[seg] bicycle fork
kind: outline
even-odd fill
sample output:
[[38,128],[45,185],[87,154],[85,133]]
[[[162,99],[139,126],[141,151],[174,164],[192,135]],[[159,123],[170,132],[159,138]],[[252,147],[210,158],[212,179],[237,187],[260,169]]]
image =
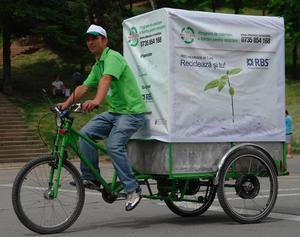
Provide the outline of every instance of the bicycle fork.
[[[63,160],[65,157],[65,148],[68,141],[68,136],[63,136],[59,134],[57,134],[54,147],[55,147],[54,152],[55,159],[52,164],[48,164],[51,166],[49,174],[49,181],[48,179],[49,188],[47,194],[44,195],[46,196],[47,195],[49,199],[52,199],[57,198],[60,185],[60,181],[62,168],[63,164]],[[59,141],[62,137],[62,141],[60,149],[58,151],[59,145]]]

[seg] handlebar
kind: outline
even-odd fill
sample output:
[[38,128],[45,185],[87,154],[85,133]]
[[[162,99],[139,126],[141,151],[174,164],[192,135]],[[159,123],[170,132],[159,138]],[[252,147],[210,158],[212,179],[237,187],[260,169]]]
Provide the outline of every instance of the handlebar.
[[80,113],[84,112],[83,111],[82,108],[82,104],[80,103],[74,103],[76,104],[72,104],[68,109],[62,110],[56,105],[56,106],[50,108],[51,111],[56,114],[59,115],[60,118],[64,118],[68,117],[71,112]]

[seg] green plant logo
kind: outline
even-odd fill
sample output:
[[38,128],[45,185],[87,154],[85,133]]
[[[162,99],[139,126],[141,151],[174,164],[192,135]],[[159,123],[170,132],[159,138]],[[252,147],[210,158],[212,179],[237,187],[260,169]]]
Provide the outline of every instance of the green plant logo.
[[139,36],[136,26],[135,28],[134,26],[130,28],[130,30],[128,38],[128,42],[130,46],[136,47],[138,45],[139,41]]
[[217,79],[210,82],[205,86],[204,91],[215,88],[219,88],[218,89],[219,92],[224,88],[227,83],[228,87],[228,90],[229,94],[231,97],[231,101],[232,117],[232,121],[234,124],[234,105],[233,96],[234,98],[235,91],[231,84],[230,79],[229,77],[238,74],[243,70],[239,68],[233,68],[235,69],[227,70],[226,74],[221,75],[220,78]]
[[194,30],[190,27],[189,26],[187,27],[182,28],[180,35],[181,39],[187,44],[192,44],[194,41],[195,37]]

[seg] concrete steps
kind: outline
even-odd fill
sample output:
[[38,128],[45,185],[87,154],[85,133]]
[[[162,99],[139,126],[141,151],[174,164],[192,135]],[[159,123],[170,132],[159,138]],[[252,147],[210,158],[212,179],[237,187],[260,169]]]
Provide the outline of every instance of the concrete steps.
[[16,154],[12,154],[0,155],[0,163],[20,162],[28,161],[39,157],[48,154],[43,152],[39,153],[31,152],[33,153],[23,153],[18,155]]
[[23,117],[20,109],[13,103],[8,100],[5,95],[0,93],[0,163],[9,162],[22,162],[30,160],[46,154],[49,154],[49,150],[42,143],[38,137],[36,131],[28,128]]
[[[33,145],[33,143],[25,143],[25,145],[24,142],[18,144],[14,143],[4,145],[0,144],[0,149],[3,151],[8,152],[10,150],[17,151],[21,150],[23,151],[28,149],[32,149]],[[45,146],[41,144],[39,140],[37,140],[34,147],[36,149],[45,149]]]
[[30,132],[25,132],[23,133],[18,133],[6,134],[8,133],[1,134],[0,139],[0,141],[21,141],[34,140],[38,140],[38,139],[35,135]]
[[[11,156],[15,155],[34,153],[47,153],[48,150],[43,147],[42,148],[34,147],[36,148],[30,147],[26,146],[28,147],[20,147],[16,149],[11,148],[3,149],[4,152],[5,150],[5,155],[11,155]],[[1,158],[2,154],[2,152],[0,155]]]
[[7,117],[2,117],[1,115],[0,120],[0,122],[4,124],[10,125],[12,122],[24,122],[24,119],[22,117],[18,117],[12,118],[8,120]]
[[0,127],[3,128],[20,128],[18,127],[23,126],[25,125],[27,127],[25,123],[26,122],[19,120],[21,121],[9,121],[9,123],[6,122],[8,121],[1,121],[0,119]]
[[0,141],[0,147],[3,147],[2,149],[6,149],[4,147],[11,147],[20,145],[24,145],[24,146],[33,144],[36,145],[40,145],[42,144],[40,140],[35,137],[37,139],[33,140],[29,140],[31,139],[26,140],[14,141]]

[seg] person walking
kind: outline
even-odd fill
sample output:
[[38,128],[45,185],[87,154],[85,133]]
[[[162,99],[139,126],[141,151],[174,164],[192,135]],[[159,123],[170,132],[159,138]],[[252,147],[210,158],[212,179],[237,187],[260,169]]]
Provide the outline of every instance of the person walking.
[[[83,85],[78,86],[75,90],[65,102],[58,104],[62,109],[66,109],[73,103],[83,97],[90,88],[97,88],[97,92],[92,100],[88,100],[83,103],[82,108],[85,111],[91,111],[104,102],[105,96],[110,106],[108,111],[97,115],[88,122],[80,131],[84,135],[92,139],[102,139],[107,138],[107,148],[113,164],[118,176],[124,187],[124,191],[127,195],[125,206],[125,210],[129,211],[135,208],[141,199],[141,190],[134,177],[131,165],[127,156],[126,144],[129,139],[138,129],[144,125],[146,108],[133,73],[125,59],[122,55],[108,47],[108,37],[105,29],[98,25],[92,24],[85,33],[86,40],[86,44],[89,50],[95,57],[96,61]],[[80,149],[84,156],[92,162],[95,167],[100,171],[98,163],[98,153],[94,148],[84,141],[80,139]],[[92,173],[82,162],[80,167],[85,187],[99,189],[100,185]]]
[[285,112],[285,116],[286,132],[286,136],[287,152],[287,158],[292,158],[292,148],[291,143],[292,145],[293,126],[293,122],[292,118],[289,114],[287,110]]

